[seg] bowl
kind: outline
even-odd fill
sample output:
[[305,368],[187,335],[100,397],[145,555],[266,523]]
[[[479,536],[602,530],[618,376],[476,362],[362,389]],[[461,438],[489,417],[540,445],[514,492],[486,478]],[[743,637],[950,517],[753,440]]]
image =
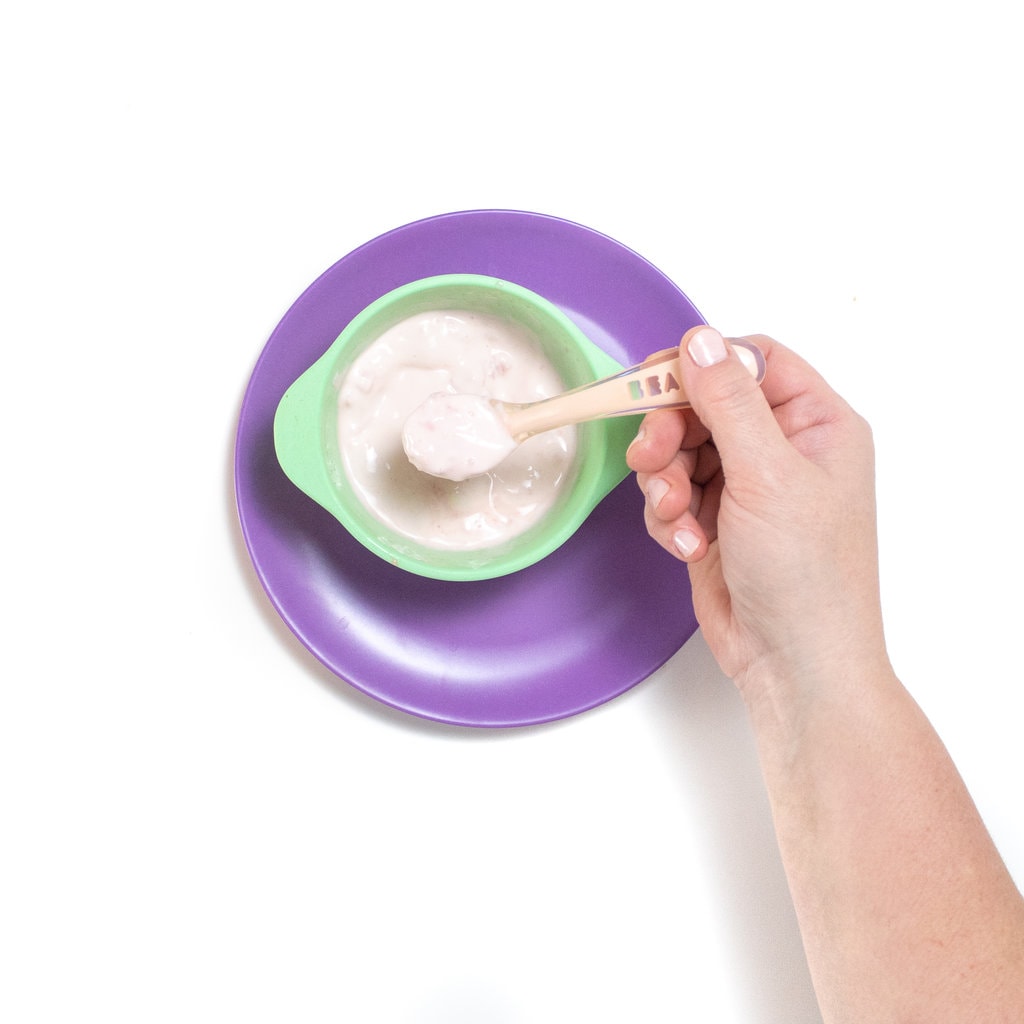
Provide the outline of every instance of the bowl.
[[389,564],[418,575],[445,581],[474,581],[509,575],[536,563],[568,541],[602,499],[628,474],[624,452],[638,429],[639,415],[577,424],[573,463],[551,507],[536,523],[515,536],[490,545],[467,550],[433,547],[395,529],[364,502],[346,469],[338,438],[338,392],[353,362],[386,331],[407,318],[437,310],[463,310],[500,319],[529,331],[567,390],[618,371],[624,367],[591,341],[558,307],[533,291],[506,280],[475,274],[448,274],[412,281],[381,296],[353,318],[324,354],[284,392],[274,416],[274,443],[278,461],[291,482],[335,517],[358,542]]

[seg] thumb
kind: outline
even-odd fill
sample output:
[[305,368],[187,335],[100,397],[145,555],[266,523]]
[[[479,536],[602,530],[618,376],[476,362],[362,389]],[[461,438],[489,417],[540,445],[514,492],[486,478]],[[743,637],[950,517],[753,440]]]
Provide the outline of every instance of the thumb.
[[[733,473],[758,474],[765,470],[766,447],[785,440],[768,401],[751,372],[737,354],[734,346],[712,326],[697,326],[685,333],[680,345],[680,366],[686,395],[698,417],[710,432],[721,457],[726,477]],[[736,345],[754,349],[752,343],[737,341]],[[763,354],[755,349],[763,363]]]

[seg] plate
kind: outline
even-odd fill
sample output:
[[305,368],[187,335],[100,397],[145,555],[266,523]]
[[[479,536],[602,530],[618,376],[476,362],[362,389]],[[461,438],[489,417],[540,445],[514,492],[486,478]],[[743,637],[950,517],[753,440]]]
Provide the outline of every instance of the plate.
[[419,278],[452,272],[492,275],[523,285],[554,302],[605,351],[626,366],[674,343],[703,319],[680,289],[639,254],[591,228],[549,215],[505,210],[480,210],[446,214],[401,226],[361,246],[328,269],[300,296],[271,335],[254,368],[241,406],[235,448],[235,494],[243,537],[256,572],[273,606],[309,652],[342,680],[388,706],[436,722],[492,728],[525,726],[566,718],[602,704],[640,683],[672,656],[696,630],[687,569],[650,540],[643,525],[642,498],[631,475],[613,491],[568,542],[542,562],[512,575],[479,582],[443,582],[412,575],[385,563],[357,543],[331,515],[297,489],[278,466],[273,445],[273,414],[286,388],[326,350],[353,316],[384,292]]

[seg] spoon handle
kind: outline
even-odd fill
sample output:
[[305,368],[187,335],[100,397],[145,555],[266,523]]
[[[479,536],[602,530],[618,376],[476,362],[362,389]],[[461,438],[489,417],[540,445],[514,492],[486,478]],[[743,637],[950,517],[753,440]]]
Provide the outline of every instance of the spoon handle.
[[[526,405],[506,407],[506,422],[511,433],[518,440],[557,427],[591,420],[643,413],[659,408],[684,408],[690,405],[682,386],[678,346],[651,354],[641,363],[612,375],[544,400]],[[732,346],[753,377],[760,383],[764,379],[766,368],[764,356],[756,346],[749,342],[733,341]]]

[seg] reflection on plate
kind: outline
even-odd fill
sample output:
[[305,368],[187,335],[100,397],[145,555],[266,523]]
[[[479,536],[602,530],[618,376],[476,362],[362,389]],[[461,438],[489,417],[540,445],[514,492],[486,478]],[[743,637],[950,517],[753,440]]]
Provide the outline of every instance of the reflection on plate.
[[381,294],[417,278],[449,273],[487,274],[515,282],[548,297],[621,364],[627,365],[673,343],[702,319],[684,294],[653,266],[628,248],[586,227],[549,216],[511,211],[471,211],[444,215],[406,225],[372,240],[333,265],[296,301],[271,336],[253,371],[241,409],[235,452],[236,499],[244,539],[258,575],[275,608],[308,650],[341,679],[385,704],[428,719],[470,726],[521,726],[567,717],[608,701],[643,680],[675,653],[696,630],[686,568],[649,540],[642,523],[642,499],[631,476],[613,491],[569,542],[538,565],[495,580],[451,584],[398,571],[367,551],[328,513],[291,484],[276,462],[272,432],[274,412],[286,388],[328,348],[351,318]]

